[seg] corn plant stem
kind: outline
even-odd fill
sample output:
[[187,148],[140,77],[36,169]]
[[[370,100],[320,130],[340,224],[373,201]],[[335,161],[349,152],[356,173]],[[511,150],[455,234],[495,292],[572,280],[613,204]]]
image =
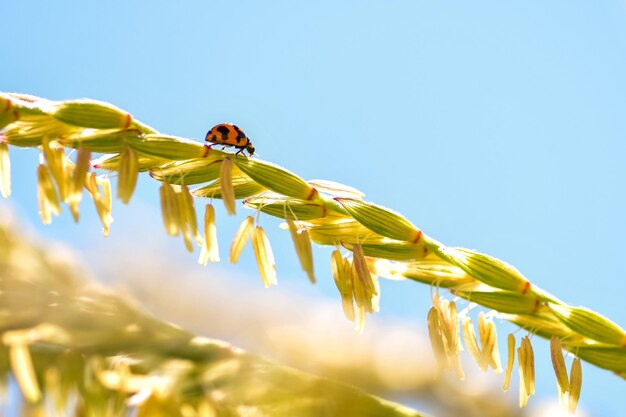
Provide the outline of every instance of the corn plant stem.
[[[334,246],[341,245],[349,249],[370,239],[379,246],[369,248],[364,245],[364,250],[387,250],[388,258],[400,263],[405,254],[397,251],[423,247],[423,253],[414,255],[419,265],[419,258],[431,254],[437,258],[440,266],[461,266],[467,279],[473,280],[487,290],[475,291],[449,285],[452,294],[502,313],[502,317],[532,333],[545,338],[555,335],[561,338],[564,348],[599,367],[612,371],[626,379],[626,332],[614,323],[598,314],[583,308],[571,307],[528,281],[515,269],[493,258],[468,250],[457,251],[452,256],[443,244],[425,235],[399,214],[383,207],[362,201],[360,196],[352,196],[350,190],[329,191],[324,195],[319,190],[289,171],[268,162],[203,147],[200,143],[179,137],[161,134],[110,104],[88,100],[74,100],[55,102],[31,96],[0,93],[0,101],[12,104],[0,107],[14,112],[0,115],[0,140],[14,146],[39,148],[52,141],[62,148],[77,148],[81,145],[92,152],[123,156],[114,162],[115,156],[107,166],[107,170],[120,172],[119,183],[134,187],[134,176],[147,169],[156,180],[186,185],[185,178],[194,178],[193,184],[219,180],[219,171],[209,166],[228,158],[233,161],[233,181],[239,181],[233,191],[236,199],[245,199],[245,205],[278,217],[297,213],[303,227],[309,228],[314,242]],[[117,188],[129,200],[133,189]],[[61,172],[51,172],[58,177],[63,177]],[[409,258],[406,265],[414,265]],[[273,209],[277,203],[282,209]],[[283,209],[288,203],[290,211]]]

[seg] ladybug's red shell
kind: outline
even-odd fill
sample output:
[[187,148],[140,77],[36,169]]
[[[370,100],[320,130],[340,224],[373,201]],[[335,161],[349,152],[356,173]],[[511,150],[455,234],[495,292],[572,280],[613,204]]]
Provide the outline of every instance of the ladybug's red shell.
[[238,126],[228,123],[221,123],[211,128],[206,135],[205,140],[213,144],[212,146],[217,144],[227,146],[231,146],[239,149],[237,153],[241,153],[245,149],[251,157],[255,150],[250,140]]

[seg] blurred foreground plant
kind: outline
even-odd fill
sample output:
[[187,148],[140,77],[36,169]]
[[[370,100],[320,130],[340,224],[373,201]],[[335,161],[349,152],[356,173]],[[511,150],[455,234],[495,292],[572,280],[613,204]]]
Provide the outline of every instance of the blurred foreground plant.
[[[39,248],[32,245],[0,223],[0,382],[5,388],[11,373],[23,394],[22,416],[121,416],[125,415],[183,417],[240,416],[415,416],[422,415],[401,406],[390,403],[345,385],[279,365],[247,353],[220,341],[196,336],[173,325],[148,317],[119,298],[77,278],[77,266],[66,256],[50,247]],[[0,409],[2,415],[15,415],[16,403]]]
[[[148,171],[152,177],[162,182],[161,203],[166,233],[175,236],[182,235],[187,248],[192,251],[195,243],[201,247],[200,263],[219,260],[214,211],[210,203],[205,206],[204,237],[198,230],[193,196],[223,200],[228,214],[235,214],[238,198],[248,207],[286,220],[284,228],[289,230],[303,269],[314,283],[311,242],[335,246],[331,261],[334,278],[340,293],[345,314],[362,332],[366,314],[377,311],[380,294],[378,278],[409,279],[448,290],[456,297],[470,301],[466,308],[458,310],[456,300],[445,300],[436,292],[428,321],[433,349],[442,369],[453,369],[462,379],[464,374],[460,364],[461,334],[469,351],[483,370],[506,371],[503,389],[508,389],[515,356],[519,357],[520,405],[524,406],[534,391],[534,353],[528,337],[523,337],[517,352],[515,337],[509,336],[507,367],[502,369],[493,316],[501,317],[538,336],[559,341],[552,344],[552,357],[563,405],[572,414],[575,410],[582,383],[579,357],[626,379],[626,332],[610,320],[583,307],[572,307],[534,285],[512,266],[491,256],[467,249],[447,247],[426,235],[403,216],[389,209],[363,200],[364,195],[351,187],[329,181],[307,181],[272,163],[211,149],[195,141],[162,134],[138,121],[126,112],[109,104],[90,100],[53,101],[21,94],[1,94],[0,99],[0,153],[1,191],[5,196],[10,194],[8,145],[39,148],[43,155],[38,169],[40,212],[45,224],[60,213],[61,202],[66,203],[77,221],[83,186],[88,191],[102,220],[104,233],[108,234],[111,223],[111,187],[107,175],[97,176],[90,168],[117,172],[117,197],[126,204],[131,199],[139,172]],[[263,281],[267,287],[277,282],[274,255],[263,230],[250,215],[244,221],[233,241],[229,260],[235,263],[247,241],[251,239]],[[493,311],[479,317],[477,336],[469,314],[473,302]],[[575,356],[569,377],[562,356],[562,347]],[[65,153],[65,148],[78,149],[73,161]],[[92,152],[105,154],[90,164]],[[187,186],[208,183],[191,191]]]

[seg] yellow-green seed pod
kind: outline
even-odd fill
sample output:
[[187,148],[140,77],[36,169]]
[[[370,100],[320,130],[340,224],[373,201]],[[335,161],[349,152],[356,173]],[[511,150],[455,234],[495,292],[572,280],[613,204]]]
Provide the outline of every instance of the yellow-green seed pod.
[[[366,256],[398,261],[413,261],[422,259],[428,254],[427,249],[424,245],[414,243],[393,241],[389,240],[388,242],[382,243],[363,243],[361,246],[363,251]],[[354,245],[348,242],[343,242],[343,246],[351,250]]]
[[171,185],[164,182],[160,188],[160,195],[162,214],[164,224],[167,234],[171,236],[179,236],[182,225],[181,224],[181,218],[178,206],[178,201],[176,192]]
[[52,114],[55,118],[65,123],[76,126],[99,129],[125,129],[132,126],[132,118],[130,114],[110,104],[98,101],[82,99],[84,100],[70,100],[61,102],[55,105],[53,109]]
[[[573,344],[583,344],[587,339],[575,333],[556,318],[553,314],[549,313],[548,308],[542,305],[538,310],[538,314],[532,315],[522,314],[518,315],[512,314],[500,314],[500,316],[522,328],[529,329],[533,329],[534,334],[548,339],[553,335],[558,336],[560,339],[565,340]],[[542,314],[546,312],[549,314]]]
[[[107,154],[93,161],[92,162],[92,166],[96,169],[102,169],[110,171],[118,171],[120,168],[121,154]],[[168,160],[141,155],[137,155],[138,165],[138,172],[145,172],[168,163]],[[80,147],[88,148],[81,144]],[[170,183],[177,184],[176,182],[172,182]]]
[[6,142],[11,145],[22,147],[35,147],[41,145],[45,137],[54,138],[67,135],[75,135],[80,133],[82,129],[65,124],[44,113],[37,115],[27,115],[20,110],[20,119],[6,126],[3,133]]
[[232,174],[233,164],[231,158],[225,158],[222,162],[220,172],[220,186],[221,196],[226,210],[229,215],[236,215],[236,203],[235,196],[232,179]]
[[550,340],[550,345],[551,359],[558,385],[561,392],[562,393],[569,391],[569,383],[567,371],[563,354],[562,350],[562,346],[559,338],[553,335]]
[[238,229],[232,241],[230,250],[229,259],[229,263],[237,263],[241,253],[250,237],[254,224],[254,219],[252,216],[248,216],[242,223]]
[[576,357],[573,361],[571,366],[570,375],[569,387],[570,387],[569,395],[569,399],[568,410],[570,415],[574,415],[576,410],[580,395],[582,383],[582,368],[580,358]]
[[539,299],[532,294],[524,295],[515,292],[499,291],[464,291],[455,289],[451,289],[452,293],[502,313],[519,314],[533,314],[537,312],[541,305]]
[[325,219],[320,219],[320,221],[312,221],[307,223],[312,240],[317,243],[325,245],[330,245],[334,246],[349,243],[355,244],[358,243],[381,243],[385,241],[385,238],[372,232],[361,224],[351,219],[340,219],[335,220]]
[[204,224],[204,241],[199,261],[200,264],[205,265],[209,262],[219,262],[219,253],[215,219],[215,210],[211,204],[207,204],[205,207]]
[[463,269],[470,275],[480,281],[492,287],[524,294],[528,293],[531,289],[531,285],[516,268],[496,258],[467,249],[461,248],[446,248],[442,250],[447,260]]
[[502,389],[504,392],[508,391],[512,374],[514,364],[515,356],[515,338],[513,334],[509,334],[507,338],[507,363]]
[[69,148],[77,148],[82,146],[93,152],[104,153],[121,153],[126,146],[125,141],[129,138],[136,137],[142,133],[136,130],[126,131],[119,131],[115,129],[97,130],[83,130],[82,129],[66,133],[61,136],[49,135],[52,137],[57,137],[58,142],[62,145]]
[[275,260],[273,254],[269,241],[266,236],[262,227],[256,226],[252,231],[252,243],[258,267],[264,284],[266,288],[277,284]]
[[404,277],[438,287],[443,288],[455,288],[459,290],[470,291],[480,285],[478,281],[468,275],[461,269],[437,258],[433,258],[420,261],[412,262],[404,264],[406,268],[398,273]]
[[574,307],[562,304],[550,303],[547,305],[557,318],[567,326],[574,331],[593,340],[619,346],[626,346],[626,332],[618,325],[607,318],[591,310],[581,307]]
[[11,192],[11,172],[9,152],[7,144],[3,141],[0,140],[0,192],[2,196],[6,198],[10,196]]
[[126,142],[136,150],[140,154],[148,156],[162,158],[172,160],[187,160],[197,158],[201,158],[205,155],[206,147],[197,141],[166,135],[149,134],[138,137],[127,138]]
[[319,193],[302,179],[289,171],[277,165],[264,161],[245,158],[237,158],[233,161],[241,170],[258,183],[264,186],[268,189],[280,194],[302,200],[310,201],[318,197]]
[[[318,203],[301,200],[292,199],[288,197],[270,196],[261,195],[261,196],[249,198],[243,203],[248,207],[259,210],[270,215],[283,219],[289,216],[294,217],[302,221],[306,220],[319,219],[325,217],[327,213],[326,207]],[[260,193],[266,189],[262,186],[253,182],[257,187],[261,187]]]
[[132,148],[128,147],[122,152],[119,170],[117,193],[117,198],[121,200],[124,204],[128,204],[134,192],[136,186],[138,175],[138,160],[135,152]]
[[298,225],[291,219],[287,218],[286,220],[298,258],[300,262],[302,269],[306,272],[310,282],[314,284],[316,282],[314,274],[313,259],[311,244],[311,241],[306,228]]
[[190,185],[208,182],[219,178],[221,167],[221,160],[217,160],[213,158],[208,157],[206,158],[197,158],[181,161],[175,161],[166,165],[155,168],[151,170],[150,175],[157,180],[168,182],[172,184],[185,184]]
[[613,371],[617,374],[626,376],[626,348],[624,347],[596,345],[590,346],[576,346],[576,352],[577,356],[586,361],[599,367]]
[[423,236],[422,232],[409,221],[398,213],[387,208],[371,203],[356,199],[344,198],[335,198],[357,221],[369,229],[381,235],[392,239],[424,245]]

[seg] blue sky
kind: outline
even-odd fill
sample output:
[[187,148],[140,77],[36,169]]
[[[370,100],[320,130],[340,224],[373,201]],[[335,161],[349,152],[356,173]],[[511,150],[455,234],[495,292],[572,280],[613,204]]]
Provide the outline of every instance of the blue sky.
[[[87,97],[113,102],[161,131],[201,140],[208,128],[222,121],[236,122],[250,136],[261,158],[283,165],[307,179],[332,179],[361,189],[371,201],[399,210],[427,233],[443,243],[477,249],[512,263],[536,284],[574,305],[586,305],[626,326],[626,310],[621,302],[626,289],[624,254],[626,247],[626,163],[626,7],[624,1],[476,2],[371,1],[313,2],[189,1],[178,7],[171,2],[68,2],[0,1],[4,38],[0,71],[0,90],[29,93],[52,99]],[[96,218],[85,209],[81,225],[74,227],[67,213],[48,228],[38,225],[34,187],[35,151],[12,151],[14,192],[11,202],[42,236],[65,241],[81,249],[100,242]],[[598,416],[618,415],[626,389],[624,381],[589,365],[584,366],[583,408]],[[317,248],[320,285],[314,288],[290,282],[301,279],[288,238],[266,219],[275,252],[290,252],[278,266],[284,284],[317,297],[337,297],[330,281],[326,249]],[[390,282],[383,285],[382,315],[410,317],[425,322],[429,289],[415,284]],[[144,179],[131,207],[115,207],[112,243],[143,216],[158,218],[156,186]],[[537,395],[547,398],[556,396],[545,343],[536,340],[543,367]],[[224,247],[238,220],[222,220]],[[244,263],[237,269],[257,276],[253,263]],[[160,223],[154,223],[154,239],[165,239]],[[185,256],[180,241],[171,256]]]

